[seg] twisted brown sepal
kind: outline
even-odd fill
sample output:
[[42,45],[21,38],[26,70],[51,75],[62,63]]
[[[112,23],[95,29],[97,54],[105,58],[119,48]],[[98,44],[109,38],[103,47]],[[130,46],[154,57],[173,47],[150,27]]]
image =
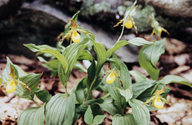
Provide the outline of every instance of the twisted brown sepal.
[[14,79],[18,77],[14,74],[14,70],[11,66],[10,68],[10,72],[11,71],[9,75],[12,76],[10,77]]
[[72,26],[70,27],[73,29],[77,28],[78,25],[72,20],[71,19],[67,19],[71,22]]

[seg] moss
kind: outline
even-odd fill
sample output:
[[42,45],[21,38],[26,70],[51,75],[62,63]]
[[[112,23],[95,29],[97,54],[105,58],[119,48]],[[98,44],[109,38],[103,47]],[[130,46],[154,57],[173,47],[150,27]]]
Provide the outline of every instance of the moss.
[[[155,13],[155,10],[152,6],[148,5],[146,6],[144,7],[146,8],[141,9],[137,9],[137,14],[133,17],[138,30],[138,32],[146,32],[152,30],[151,26],[151,22],[149,16],[150,15],[152,14],[150,13]],[[141,8],[140,6],[137,8]]]

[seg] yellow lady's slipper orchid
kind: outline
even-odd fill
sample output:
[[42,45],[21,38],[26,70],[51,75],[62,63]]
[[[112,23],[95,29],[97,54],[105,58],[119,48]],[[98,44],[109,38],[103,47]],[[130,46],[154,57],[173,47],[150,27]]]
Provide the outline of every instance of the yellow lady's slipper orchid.
[[153,34],[156,34],[160,39],[162,31],[166,32],[169,36],[170,35],[168,31],[162,27],[160,26],[159,25],[159,24],[155,19],[154,15],[152,13],[152,16],[150,16],[151,24],[151,28],[152,26],[153,30],[150,36],[149,35],[149,39]]
[[72,40],[74,43],[78,43],[79,42],[81,38],[80,34],[76,31],[73,31],[72,36]]
[[11,82],[6,86],[6,92],[9,93],[13,93],[16,89],[16,84],[14,80],[9,81]]
[[106,81],[109,85],[110,84],[114,82],[116,77],[114,73],[115,72],[112,72],[107,76]]
[[163,101],[168,104],[170,103],[159,94],[162,94],[165,90],[165,86],[160,90],[156,90],[154,94],[150,99],[143,103],[143,104],[140,108],[148,103],[152,101],[152,106],[158,109],[162,109],[164,107],[164,103],[161,101]]
[[162,109],[164,107],[164,103],[161,101],[160,97],[155,97],[157,98],[154,98],[153,102],[152,100],[153,104],[152,102],[153,107],[156,107],[158,109]]
[[74,21],[69,19],[69,20],[71,23],[71,30],[69,30],[65,35],[63,32],[56,38],[59,39],[62,35],[62,38],[60,40],[61,43],[64,39],[69,39],[71,36],[71,38],[74,43],[78,43],[81,39],[81,37],[79,33],[77,32],[81,32],[87,34],[91,36],[95,36],[94,35],[83,29],[78,26]]
[[26,89],[30,91],[32,93],[31,89],[24,83],[23,82],[18,80],[16,75],[14,74],[14,70],[11,66],[10,68],[10,72],[9,76],[12,78],[8,79],[6,79],[8,80],[3,83],[5,84],[1,86],[5,86],[7,84],[6,88],[6,92],[9,93],[13,93],[16,89],[16,87],[18,83],[22,85],[24,86],[22,87],[26,87]]
[[[127,19],[123,18],[125,19],[121,19],[119,22],[118,21],[116,25],[113,26],[116,27],[120,24],[123,24],[124,23],[124,24],[127,29],[131,29],[133,26],[137,35],[137,26],[136,28],[135,23],[132,17],[133,16],[136,14],[136,10],[137,6],[136,5],[133,9],[126,12],[125,15],[125,16],[129,17]],[[125,24],[124,22],[125,21]]]

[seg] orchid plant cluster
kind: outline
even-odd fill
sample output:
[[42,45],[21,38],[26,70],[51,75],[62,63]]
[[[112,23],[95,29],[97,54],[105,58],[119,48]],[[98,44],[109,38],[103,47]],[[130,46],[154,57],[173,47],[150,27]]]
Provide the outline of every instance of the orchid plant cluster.
[[[95,41],[95,35],[91,32],[82,28],[76,24],[79,11],[72,17],[66,25],[64,32],[58,36],[58,43],[56,48],[46,45],[25,44],[30,50],[37,53],[39,59],[44,62],[44,66],[48,68],[53,74],[57,73],[61,82],[65,88],[66,93],[58,93],[55,95],[50,95],[48,91],[37,88],[42,74],[28,73],[24,72],[21,68],[11,62],[7,56],[7,65],[3,72],[3,77],[1,85],[7,93],[13,93],[20,97],[34,101],[37,107],[31,107],[23,111],[18,118],[18,125],[76,125],[78,119],[84,124],[94,125],[101,124],[106,117],[105,112],[109,113],[113,117],[112,122],[113,125],[150,125],[150,111],[154,111],[163,108],[165,103],[169,104],[166,98],[170,90],[166,85],[170,83],[180,83],[192,87],[192,85],[184,79],[178,76],[172,75],[168,75],[159,80],[159,74],[160,70],[155,66],[160,57],[165,52],[165,39],[161,39],[150,42],[137,37],[128,41],[126,40],[120,40],[124,31],[124,27],[129,29],[133,27],[137,34],[137,29],[133,17],[136,13],[136,2],[126,10],[124,18],[117,23],[115,27],[122,23],[122,31],[120,36],[112,48],[106,50],[104,45]],[[118,49],[129,44],[137,46],[143,46],[139,53],[138,59],[140,66],[148,72],[149,78],[136,71],[129,71],[127,67],[115,54]],[[89,75],[83,78],[69,93],[67,89],[67,81],[68,81],[73,68],[77,68]],[[160,37],[162,31],[168,32],[158,24],[153,15],[151,17],[152,28],[154,28],[153,32]],[[91,63],[88,69],[76,64],[85,59]],[[102,97],[98,98],[93,98],[93,89],[104,93]],[[51,58],[48,62],[39,56],[42,54],[49,54]],[[90,46],[93,46],[97,59],[94,58],[90,51]],[[70,39],[70,45],[66,47],[61,44]],[[41,105],[37,103],[34,99],[35,96],[44,103]],[[107,71],[103,71],[103,65],[105,64],[109,65]],[[126,111],[127,107],[132,108],[132,113],[127,113]],[[135,83],[132,83],[132,78],[134,78]]]

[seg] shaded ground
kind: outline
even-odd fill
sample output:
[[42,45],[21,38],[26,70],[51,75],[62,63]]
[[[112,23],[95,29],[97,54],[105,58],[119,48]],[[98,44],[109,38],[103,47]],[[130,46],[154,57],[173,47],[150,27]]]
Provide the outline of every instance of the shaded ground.
[[[171,90],[169,95],[167,99],[171,105],[167,105],[162,109],[157,111],[151,112],[151,121],[150,125],[174,125],[172,124],[181,125],[192,125],[192,89],[186,86],[177,84],[171,84],[167,86],[171,89]],[[160,76],[162,77],[169,74],[172,74],[181,76],[188,80],[192,84],[192,44],[187,44],[172,38],[167,38],[166,43],[166,52],[161,56],[160,60],[157,65],[161,71]],[[64,87],[60,82],[58,76],[53,76],[55,77],[50,78],[50,72],[46,68],[42,67],[41,63],[36,59],[28,59],[21,55],[21,56],[0,54],[0,77],[2,77],[2,72],[6,65],[6,55],[10,58],[12,62],[20,67],[27,72],[39,73],[44,72],[40,82],[39,88],[48,90],[50,94],[54,95],[57,93],[64,93],[65,91]],[[7,125],[17,125],[17,119],[20,113],[25,109],[32,106],[37,106],[33,102],[28,100],[24,99],[18,97],[13,94],[8,94],[1,92],[5,90],[0,90],[0,124]],[[69,92],[73,87],[77,85],[78,81],[88,74],[86,74],[74,69],[72,73],[68,82],[68,88]],[[146,71],[138,66],[138,64],[133,64],[129,63],[128,65],[129,69],[136,70],[146,75],[147,76]],[[112,125],[112,116],[107,115],[102,125]],[[102,93],[95,90],[93,94],[95,98],[99,97]],[[147,35],[143,34],[139,36],[147,39]],[[131,112],[131,109],[127,109],[127,112]],[[152,40],[152,38],[147,40]],[[37,102],[42,103],[37,100]],[[80,125],[80,121],[78,121]]]

